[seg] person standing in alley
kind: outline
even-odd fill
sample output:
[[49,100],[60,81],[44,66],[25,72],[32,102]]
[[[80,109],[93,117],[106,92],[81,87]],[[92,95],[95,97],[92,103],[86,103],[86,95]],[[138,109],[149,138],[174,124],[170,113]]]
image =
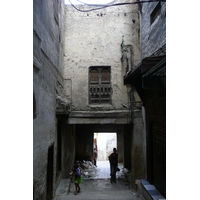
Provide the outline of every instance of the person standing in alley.
[[97,168],[97,152],[95,147],[94,150],[94,164]]
[[80,169],[78,165],[76,165],[78,164],[74,165],[72,170],[69,174],[70,176],[74,175],[75,177],[75,181],[74,182],[76,190],[75,189],[74,195],[75,195],[79,192],[80,192],[81,187],[80,189],[80,183],[82,183],[82,178]]
[[110,164],[111,178],[111,184],[112,182],[116,183],[116,170],[118,166],[118,156],[116,148],[113,148],[113,153],[110,154],[109,159]]

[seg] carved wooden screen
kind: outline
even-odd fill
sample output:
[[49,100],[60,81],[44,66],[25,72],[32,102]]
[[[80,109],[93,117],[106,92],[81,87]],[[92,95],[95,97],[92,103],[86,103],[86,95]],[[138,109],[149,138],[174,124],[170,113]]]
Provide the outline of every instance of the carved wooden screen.
[[110,67],[90,67],[89,72],[89,103],[92,104],[98,104],[111,103],[111,92],[110,73]]

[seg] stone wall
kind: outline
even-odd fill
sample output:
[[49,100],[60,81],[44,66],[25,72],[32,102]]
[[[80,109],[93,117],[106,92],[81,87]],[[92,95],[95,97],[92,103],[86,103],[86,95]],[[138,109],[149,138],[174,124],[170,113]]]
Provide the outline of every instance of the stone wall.
[[146,146],[145,140],[144,129],[144,124],[142,116],[142,111],[136,110],[134,111],[133,128],[133,132],[131,140],[131,183],[132,187],[136,188],[135,181],[135,180],[139,179],[143,179],[145,178],[146,170],[146,150],[145,146]]
[[132,131],[133,130],[132,126],[128,125],[125,125],[124,130],[124,135],[123,133],[124,141],[124,151],[123,162],[124,168],[126,168],[130,170],[131,170],[131,145],[132,143],[131,144],[132,139],[131,141],[132,135],[133,134]]
[[[150,183],[154,184],[159,191],[165,196],[166,192],[166,132],[166,90],[165,86],[166,76],[163,77],[164,88],[161,83],[160,85],[156,78],[151,80],[151,84],[154,86],[152,90],[150,86],[144,90],[144,95],[145,117],[146,121],[145,123],[146,135],[145,139],[146,145],[146,158],[146,178]],[[166,44],[166,2],[156,2],[154,3],[143,4],[142,8],[141,21],[141,45],[142,59],[152,55],[156,56],[157,52],[161,52],[162,55],[166,55],[166,50],[165,48],[161,51],[161,47],[164,47]],[[151,22],[151,16],[156,7],[160,7],[157,17],[156,16],[155,21]]]
[[[130,106],[128,94],[131,88],[123,83],[123,77],[127,71],[138,65],[141,59],[140,50],[140,23],[138,5],[123,5],[90,12],[79,12],[70,6],[66,6],[65,10],[66,14],[65,23],[66,27],[65,32],[65,44],[64,61],[62,65],[65,79],[69,82],[69,89],[71,86],[72,111],[69,117],[70,124],[80,124],[81,130],[80,138],[85,141],[84,137],[91,137],[94,135],[84,130],[88,125],[90,132],[93,126],[93,132],[101,132],[103,128],[108,133],[111,126],[111,131],[117,133],[117,147],[119,158],[119,162],[123,162],[126,152],[126,158],[125,163],[127,167],[132,168],[132,174],[141,167],[144,171],[144,163],[138,166],[137,159],[143,160],[144,153],[140,156],[136,155],[131,152],[140,144],[144,134],[142,125],[140,120],[136,122],[134,127],[137,132],[136,136],[141,136],[139,141],[133,139],[132,131],[130,131],[131,126],[127,126],[124,130],[124,125],[129,123],[130,117],[128,108]],[[112,103],[107,105],[89,105],[89,99],[88,89],[89,81],[89,66],[111,66]],[[80,158],[86,158],[80,147],[84,147],[84,151],[93,147],[90,142],[85,146],[76,141],[76,145],[78,145],[79,150],[76,151],[76,155]],[[127,57],[122,57],[122,35],[125,47],[128,52]],[[88,6],[76,6],[83,10],[88,9]],[[139,147],[139,152],[144,150],[143,145]],[[138,96],[134,100],[139,101]],[[127,1],[115,1],[118,2],[129,2]],[[126,109],[122,104],[128,107]],[[100,131],[97,130],[100,125]],[[124,147],[127,143],[129,146]],[[134,175],[133,180],[137,177]],[[129,65],[127,69],[127,64]]]
[[151,24],[150,20],[150,16],[155,7],[157,6],[158,2],[153,2],[155,3],[147,3],[142,5],[141,24],[141,45],[142,59],[146,57],[151,56],[154,52],[160,48],[165,44],[166,44],[166,2],[161,2],[161,8],[160,13],[152,24]]
[[[60,67],[62,58],[64,41],[63,32],[64,34],[64,22],[63,18],[64,14],[64,0],[58,0],[51,1],[45,0],[34,0],[33,5],[33,99],[34,103],[33,112],[33,199],[46,199],[47,196],[53,198],[57,186],[62,177],[62,173],[56,174],[57,136],[56,99],[57,95],[64,96],[64,80],[62,75],[62,71]],[[62,124],[62,133],[67,131]],[[47,173],[49,173],[48,180],[52,183],[47,184]],[[48,163],[48,157],[50,162],[52,163]],[[72,162],[72,158],[68,159]],[[72,150],[69,148],[68,152]],[[51,156],[47,153],[51,153]],[[47,187],[48,189],[48,195],[47,192]]]
[[76,136],[75,130],[75,126],[71,125],[67,125],[67,120],[66,120],[64,127],[62,135],[62,179],[65,179],[69,177],[69,171],[70,173],[73,166],[75,157],[75,134]]
[[[101,10],[89,12],[78,12],[70,5],[66,7],[66,15],[65,22],[66,26],[65,35],[65,48],[63,68],[65,79],[71,80],[72,93],[71,99],[72,97],[73,110],[92,110],[93,106],[89,105],[88,96],[88,75],[90,66],[111,66],[112,105],[104,106],[98,106],[98,110],[104,109],[105,110],[118,110],[122,109],[122,105],[127,101],[127,89],[123,82],[123,76],[125,73],[125,69],[122,65],[121,61],[122,53],[121,51],[122,35],[124,35],[124,40],[126,45],[132,45],[133,49],[133,65],[137,65],[140,60],[140,54],[139,39],[140,35],[139,30],[139,15],[136,5],[130,5],[106,8]],[[81,9],[88,9],[88,6],[77,6]]]
[[158,190],[162,193],[162,195],[166,196],[166,90],[148,90],[145,92],[145,96],[146,102],[145,100],[146,108],[145,106],[146,114],[146,124],[147,130],[146,128],[147,142],[147,180],[151,183],[155,185]]
[[[153,165],[155,164],[152,158],[154,156],[152,152],[156,153],[154,148],[153,150],[153,140],[150,136],[150,129],[152,122],[158,127],[157,123],[160,129],[164,130],[165,124],[165,90],[160,91],[154,88],[153,90],[141,88],[139,88],[135,82],[131,80],[134,87],[138,87],[137,89],[143,90],[143,96],[144,94],[143,103],[144,107],[140,110],[133,110],[133,132],[131,136],[131,176],[132,186],[136,188],[135,180],[140,179],[147,179],[153,182],[154,173],[161,173],[153,171]],[[142,4],[141,16],[141,49],[142,59],[150,56],[166,44],[166,2],[151,2],[149,3]],[[130,167],[130,164],[125,157],[125,164]],[[153,21],[153,14],[156,9],[157,8],[158,13],[154,15],[155,17]],[[126,133],[125,138],[130,138]],[[125,147],[126,153],[128,151]]]

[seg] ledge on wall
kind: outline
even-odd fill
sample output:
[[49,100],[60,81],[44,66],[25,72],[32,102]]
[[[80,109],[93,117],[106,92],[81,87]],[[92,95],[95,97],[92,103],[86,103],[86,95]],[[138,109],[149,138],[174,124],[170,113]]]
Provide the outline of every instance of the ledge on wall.
[[165,199],[156,188],[155,186],[150,184],[148,181],[144,180],[136,180],[136,183],[138,187],[139,192],[140,191],[142,195],[145,199],[146,200],[165,200]]

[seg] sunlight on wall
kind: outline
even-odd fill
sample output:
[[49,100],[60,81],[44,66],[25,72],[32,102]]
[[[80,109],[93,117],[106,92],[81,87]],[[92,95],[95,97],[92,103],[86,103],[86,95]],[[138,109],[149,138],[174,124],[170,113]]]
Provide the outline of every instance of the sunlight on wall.
[[117,138],[116,133],[94,133],[94,140],[96,137],[97,142],[98,158],[99,161],[104,161],[108,160],[108,156],[113,152],[113,148],[116,147],[117,149]]

